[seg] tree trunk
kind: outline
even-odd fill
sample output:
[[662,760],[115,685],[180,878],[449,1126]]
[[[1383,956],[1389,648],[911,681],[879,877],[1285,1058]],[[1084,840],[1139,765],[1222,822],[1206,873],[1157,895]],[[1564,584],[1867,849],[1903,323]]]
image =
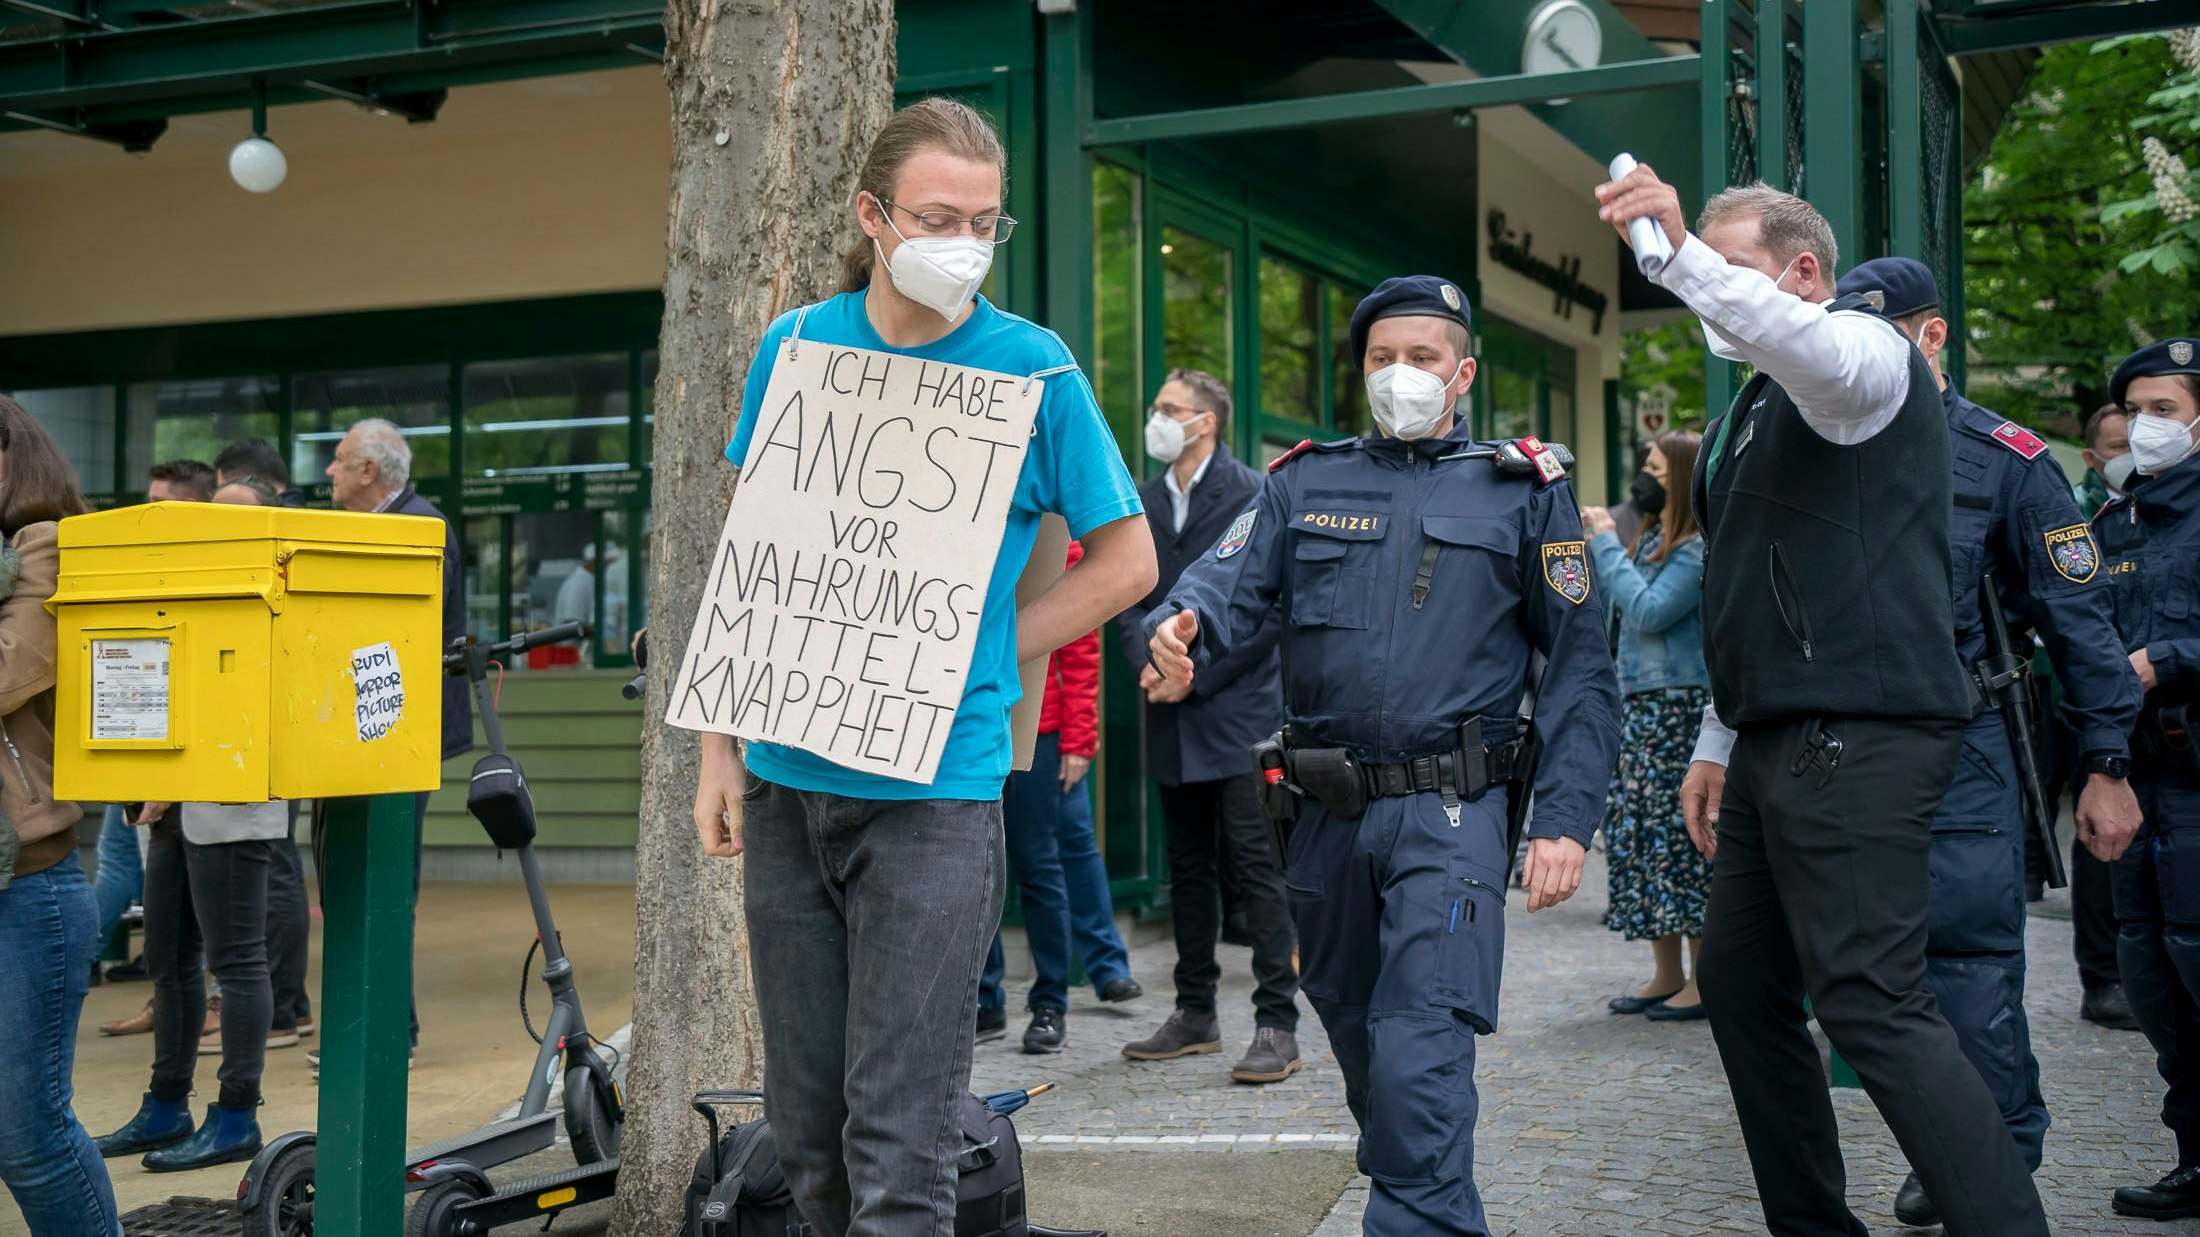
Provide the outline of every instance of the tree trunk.
[[665,71],[671,97],[672,156],[665,295],[655,407],[650,642],[656,656],[644,713],[640,823],[636,860],[637,919],[633,1033],[618,1197],[612,1231],[625,1237],[661,1237],[672,1232],[705,1133],[688,1100],[700,1088],[757,1086],[764,1066],[740,887],[740,862],[703,857],[692,823],[698,736],[662,725],[671,673],[685,647],[730,499],[730,470],[722,454],[740,410],[743,382],[763,330],[778,314],[836,291],[842,253],[853,236],[851,202],[860,161],[891,109],[896,52],[893,0],[671,0],[665,15]]

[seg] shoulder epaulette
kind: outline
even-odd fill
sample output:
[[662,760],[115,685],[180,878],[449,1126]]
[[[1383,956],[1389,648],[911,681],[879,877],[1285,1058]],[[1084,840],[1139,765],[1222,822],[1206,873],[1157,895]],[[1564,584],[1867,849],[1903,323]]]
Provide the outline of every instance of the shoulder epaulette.
[[2000,425],[1991,431],[1990,437],[2026,460],[2034,459],[2047,450],[2047,443],[2038,435],[2012,421],[2003,420]]
[[1267,466],[1268,471],[1273,472],[1314,447],[1311,438],[1305,439],[1271,462]]
[[1297,457],[1311,452],[1316,453],[1336,452],[1355,448],[1361,444],[1360,438],[1347,438],[1318,443],[1310,439],[1304,440],[1267,465],[1268,471],[1273,472]]

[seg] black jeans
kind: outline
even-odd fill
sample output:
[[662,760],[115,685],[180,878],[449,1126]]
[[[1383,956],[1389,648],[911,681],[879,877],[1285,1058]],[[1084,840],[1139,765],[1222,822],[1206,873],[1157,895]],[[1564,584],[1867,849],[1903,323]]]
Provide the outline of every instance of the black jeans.
[[1002,814],[999,801],[863,799],[790,789],[752,776],[743,811],[745,915],[766,1060],[765,1108],[796,1205],[820,1237],[953,1237],[958,1156],[963,1148],[957,1115],[969,1082],[980,973],[1001,914],[1006,874]]
[[205,1016],[205,983],[200,959],[202,948],[222,988],[220,1106],[237,1112],[256,1109],[273,1008],[267,948],[267,904],[272,841],[254,840],[199,846],[184,839],[175,809],[152,828],[145,875],[145,953],[154,988],[154,1059],[150,1090],[156,1099],[182,1104],[191,1093]]
[[1834,717],[1823,728],[1843,744],[1837,769],[1795,768],[1809,724],[1797,721],[1744,728],[1734,748],[1724,795],[1699,975],[1717,1046],[1732,1091],[1770,1233],[1783,1237],[1868,1233],[1848,1208],[1836,1120],[1819,1052],[1807,1028],[1804,998],[1834,1047],[1851,1063],[1943,1218],[1949,1237],[2046,1237],[2048,1231],[2036,1189],[1997,1105],[1925,986],[1931,829],[1961,746],[1962,724]]
[[[306,984],[310,923],[300,855],[292,837],[271,842],[268,893],[267,943],[274,1006],[273,1019],[276,1026],[291,1028],[310,1018],[311,1006]],[[294,832],[299,810],[295,801],[290,804],[290,825]]]
[[2117,953],[2118,924],[2113,898],[2112,865],[2102,862],[2080,843],[2072,843],[2069,872],[2073,926],[2073,952],[2084,988],[2089,991],[2119,983],[2120,975]]
[[1219,867],[1226,863],[1236,871],[1253,945],[1256,1025],[1296,1032],[1298,979],[1292,962],[1293,934],[1280,866],[1251,772],[1243,776],[1158,788],[1167,832],[1171,879],[1170,901],[1178,960],[1175,970],[1178,1008],[1190,1013],[1214,1014],[1221,970],[1215,954],[1221,922]]

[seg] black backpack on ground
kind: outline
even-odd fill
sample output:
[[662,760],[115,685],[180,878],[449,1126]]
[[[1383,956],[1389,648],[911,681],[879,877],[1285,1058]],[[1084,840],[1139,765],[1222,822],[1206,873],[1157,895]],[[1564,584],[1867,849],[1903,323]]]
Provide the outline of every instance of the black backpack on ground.
[[[780,1166],[776,1142],[767,1120],[760,1118],[735,1125],[720,1135],[716,1108],[722,1104],[761,1104],[759,1092],[714,1090],[697,1093],[692,1104],[710,1126],[710,1143],[701,1155],[687,1191],[681,1237],[812,1237],[812,1230],[800,1220]],[[957,1161],[959,1180],[955,1237],[1033,1237],[1026,1215],[1020,1145],[1009,1117],[991,1112],[976,1096],[965,1096],[962,1112],[962,1149]]]

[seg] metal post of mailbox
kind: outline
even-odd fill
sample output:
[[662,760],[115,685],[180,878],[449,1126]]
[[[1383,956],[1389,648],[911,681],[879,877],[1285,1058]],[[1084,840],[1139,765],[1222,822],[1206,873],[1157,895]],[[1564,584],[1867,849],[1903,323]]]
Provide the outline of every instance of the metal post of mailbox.
[[323,1237],[382,1237],[402,1230],[412,983],[415,798],[411,793],[328,799],[325,809],[323,1023],[315,1202],[316,1232]]

